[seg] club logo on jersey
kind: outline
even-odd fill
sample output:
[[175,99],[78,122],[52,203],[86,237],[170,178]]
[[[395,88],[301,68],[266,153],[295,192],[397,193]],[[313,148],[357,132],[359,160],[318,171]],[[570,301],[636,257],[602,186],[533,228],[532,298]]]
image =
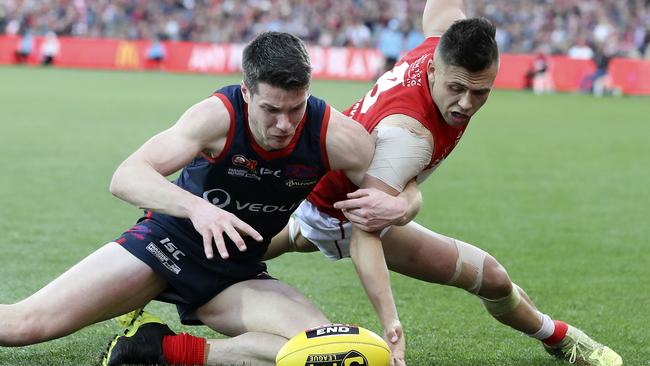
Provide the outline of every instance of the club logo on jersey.
[[236,168],[232,167],[227,169],[227,174],[232,176],[248,178],[254,179],[260,181],[263,176],[273,176],[277,178],[281,178],[282,170],[274,170],[263,167],[258,167],[258,162],[255,160],[249,159],[240,154],[238,154],[233,156],[231,160],[234,165],[243,168]]
[[245,168],[249,170],[250,172],[255,173],[256,171],[257,166],[258,162],[255,160],[249,159],[244,156],[240,154],[239,154],[232,156],[232,163],[236,166],[240,166]]
[[368,366],[368,362],[365,356],[356,350],[351,350],[346,353],[315,354],[308,355],[305,366]]
[[232,167],[227,169],[227,174],[232,176],[239,177],[249,178],[254,179],[260,181],[261,177],[257,173],[257,166],[258,162],[255,160],[249,159],[244,156],[240,154],[237,154],[232,157],[231,161],[234,165],[243,168],[238,168]]
[[[285,205],[281,204],[277,205],[252,202],[246,202],[235,199],[234,201],[234,205],[231,205],[231,210],[257,212],[267,213],[278,212],[293,212],[298,206],[302,200]],[[203,198],[209,202],[222,209],[230,205],[232,201],[230,194],[226,191],[222,189],[214,189],[203,192]]]

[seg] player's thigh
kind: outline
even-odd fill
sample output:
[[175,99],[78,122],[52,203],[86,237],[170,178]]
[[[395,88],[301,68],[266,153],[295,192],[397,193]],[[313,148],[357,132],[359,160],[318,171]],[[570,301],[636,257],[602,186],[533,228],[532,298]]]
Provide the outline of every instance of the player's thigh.
[[382,236],[382,242],[387,263],[390,270],[428,282],[439,283],[445,283],[451,279],[455,271],[458,252],[453,239],[434,232],[414,222],[410,223],[404,226],[395,226]]
[[218,332],[230,336],[235,336],[249,332],[264,332],[289,338],[306,329],[330,322],[322,312],[303,295],[291,286],[276,280],[264,280],[251,280],[240,282],[229,287],[203,306],[197,309],[197,316],[202,322]]
[[60,336],[76,330],[87,325],[116,316],[145,305],[166,287],[165,282],[144,263],[129,253],[117,243],[109,243],[91,254],[33,295],[15,305],[20,312],[37,321],[45,321],[48,325],[50,336]]

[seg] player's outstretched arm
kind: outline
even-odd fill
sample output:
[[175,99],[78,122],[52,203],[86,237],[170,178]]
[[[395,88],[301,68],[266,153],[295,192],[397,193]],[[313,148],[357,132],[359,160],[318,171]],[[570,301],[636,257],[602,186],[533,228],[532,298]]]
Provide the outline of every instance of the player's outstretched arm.
[[395,304],[391,287],[389,274],[384,255],[381,241],[378,232],[369,233],[353,226],[350,244],[350,255],[360,280],[368,297],[374,308],[382,325],[384,338],[391,350],[392,365],[397,366],[405,365],[405,337]]
[[[385,338],[391,347],[394,364],[400,366],[404,364],[404,337],[392,295],[388,271],[380,241],[377,233],[369,233],[354,227],[351,239],[351,256],[363,286],[377,312],[383,327]],[[361,125],[349,119],[336,111],[332,110],[327,137],[327,148],[331,168],[344,170],[349,179],[363,188],[381,187],[382,189],[391,190],[382,182],[365,174],[374,154],[374,145],[370,136]],[[394,190],[390,193],[397,194]]]
[[465,13],[464,0],[427,0],[423,14],[422,24],[423,26],[423,33],[426,37],[437,36],[441,36],[456,20],[466,19]]
[[110,187],[111,193],[125,201],[142,208],[178,217],[189,218],[198,232],[203,236],[205,253],[208,258],[213,258],[213,241],[222,257],[227,259],[228,255],[223,238],[223,233],[229,236],[242,252],[246,248],[240,233],[261,240],[261,236],[255,230],[235,216],[184,190],[168,181],[165,177],[177,171],[186,165],[202,151],[211,152],[214,156],[218,155],[225,145],[230,125],[230,115],[221,101],[214,96],[194,105],[181,116],[178,122],[168,129],[152,137],[122,163],[115,172]]

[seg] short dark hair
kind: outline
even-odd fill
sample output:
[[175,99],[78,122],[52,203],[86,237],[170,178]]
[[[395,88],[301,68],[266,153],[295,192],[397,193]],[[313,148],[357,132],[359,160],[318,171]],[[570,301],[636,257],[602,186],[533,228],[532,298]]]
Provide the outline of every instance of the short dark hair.
[[471,72],[476,72],[484,70],[490,67],[494,62],[498,62],[499,56],[497,45],[495,38],[496,28],[489,20],[481,17],[477,17],[456,21],[442,36],[436,51],[446,64],[464,68]]
[[264,32],[259,35],[245,47],[243,54],[242,65],[245,83],[250,91],[254,94],[258,92],[258,84],[261,82],[287,90],[307,89],[310,85],[312,69],[308,53],[304,44],[299,38],[291,34],[282,32]]

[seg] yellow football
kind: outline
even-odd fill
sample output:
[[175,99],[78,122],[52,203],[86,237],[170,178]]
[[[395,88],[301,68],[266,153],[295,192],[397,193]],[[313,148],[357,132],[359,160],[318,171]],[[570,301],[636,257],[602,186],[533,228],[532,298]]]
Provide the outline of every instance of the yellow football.
[[383,339],[376,334],[362,327],[342,324],[329,324],[304,331],[289,340],[282,348],[276,356],[276,366],[390,366],[390,349]]

